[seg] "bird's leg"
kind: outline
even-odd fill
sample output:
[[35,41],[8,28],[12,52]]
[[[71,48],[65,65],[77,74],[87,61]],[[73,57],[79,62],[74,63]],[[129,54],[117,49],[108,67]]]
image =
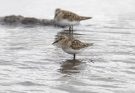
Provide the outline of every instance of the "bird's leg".
[[73,25],[70,25],[69,28],[69,33],[73,34]]
[[73,34],[73,25],[70,25],[69,28],[69,33],[72,34]]
[[71,26],[72,30],[72,35],[73,33],[73,25]]
[[69,26],[69,31],[73,30],[72,29],[72,26]]
[[75,61],[75,54],[73,54],[73,58]]
[[72,34],[72,26],[69,26],[69,34]]

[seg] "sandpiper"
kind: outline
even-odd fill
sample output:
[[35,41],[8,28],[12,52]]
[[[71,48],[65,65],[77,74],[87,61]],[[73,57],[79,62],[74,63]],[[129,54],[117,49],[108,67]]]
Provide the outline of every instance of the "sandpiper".
[[77,25],[81,22],[79,21],[90,19],[93,17],[89,17],[81,16],[77,14],[70,11],[59,9],[61,8],[57,8],[55,11],[55,14],[54,19],[56,23],[62,26],[69,26],[69,30],[72,31],[73,31],[73,26],[75,25]]
[[82,50],[88,47],[93,45],[93,43],[87,44],[89,43],[85,43],[73,38],[72,36],[72,38],[68,36],[64,35],[62,35],[58,37],[53,43],[54,45],[55,43],[59,44],[59,45],[63,50],[64,51],[69,54],[72,54],[73,55],[73,59],[75,60],[76,54],[80,53]]

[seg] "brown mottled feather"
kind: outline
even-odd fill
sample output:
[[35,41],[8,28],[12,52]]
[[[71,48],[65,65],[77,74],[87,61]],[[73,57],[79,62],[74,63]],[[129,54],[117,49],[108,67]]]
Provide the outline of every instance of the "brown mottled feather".
[[62,18],[64,19],[68,19],[70,21],[75,21],[73,20],[80,21],[80,16],[74,13],[67,11],[62,10],[63,14],[62,12]]
[[60,21],[61,17],[62,19],[66,19],[70,21],[79,21],[89,19],[93,18],[91,17],[87,17],[79,16],[79,15],[69,11],[65,10],[60,10],[60,13],[56,14],[55,17],[57,17]]
[[90,46],[89,45],[89,44],[81,42],[82,41],[77,40],[73,40],[71,46],[71,48],[76,50]]
[[64,35],[60,35],[62,36],[58,36],[58,39],[57,37],[55,41],[60,40],[58,43],[61,45],[62,45],[63,48],[67,48],[67,47],[71,48],[75,50],[79,50],[86,47],[91,46],[94,44],[92,43],[84,43],[76,39],[75,39],[72,37]]

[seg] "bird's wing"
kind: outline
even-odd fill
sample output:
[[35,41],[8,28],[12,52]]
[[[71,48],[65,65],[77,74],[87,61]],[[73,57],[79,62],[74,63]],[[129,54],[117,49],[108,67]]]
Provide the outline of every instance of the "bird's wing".
[[68,11],[65,11],[63,9],[61,15],[63,19],[66,19],[70,21],[80,21],[80,16],[72,12]]
[[77,50],[90,46],[86,43],[84,43],[78,40],[73,40],[71,44],[71,48]]

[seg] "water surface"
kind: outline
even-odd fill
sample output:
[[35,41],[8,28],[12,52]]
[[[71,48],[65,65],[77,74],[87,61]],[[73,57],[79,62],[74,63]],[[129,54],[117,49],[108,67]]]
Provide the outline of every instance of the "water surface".
[[[82,53],[77,55],[77,60],[75,61],[72,60],[72,56],[62,51],[61,49],[54,46],[53,47],[52,43],[57,34],[63,33],[66,28],[51,27],[37,26],[0,26],[0,93],[62,93],[134,93],[135,91],[135,45],[135,17],[134,13],[116,14],[115,16],[111,16],[109,12],[103,11],[110,16],[105,16],[101,15],[101,18],[98,17],[84,22],[80,25],[75,27],[74,37],[82,41],[90,43],[94,43],[94,45],[88,48]],[[67,5],[66,8],[71,7],[68,9],[75,9],[81,13],[84,13],[85,16],[91,14],[91,11],[82,11],[86,8],[82,7],[79,7],[80,2],[76,5],[76,9],[72,6],[76,4],[69,5],[68,3],[72,1],[70,0],[63,4],[61,3],[59,4],[63,6]],[[22,13],[26,14],[28,6]],[[58,1],[53,7],[59,6]],[[99,13],[92,12],[93,16]],[[39,0],[38,3],[35,3],[36,5],[41,4]],[[84,3],[84,5],[89,2],[88,0]],[[45,6],[44,8],[48,9],[49,6]],[[118,8],[117,13],[121,12]],[[129,1],[127,5],[131,4]],[[90,7],[87,4],[86,7]],[[48,12],[48,16],[51,14]],[[99,3],[98,0],[95,2]],[[107,4],[109,3],[104,0]],[[31,13],[36,13],[35,11]],[[46,3],[48,2],[44,1]],[[33,16],[39,16],[38,15]]]

